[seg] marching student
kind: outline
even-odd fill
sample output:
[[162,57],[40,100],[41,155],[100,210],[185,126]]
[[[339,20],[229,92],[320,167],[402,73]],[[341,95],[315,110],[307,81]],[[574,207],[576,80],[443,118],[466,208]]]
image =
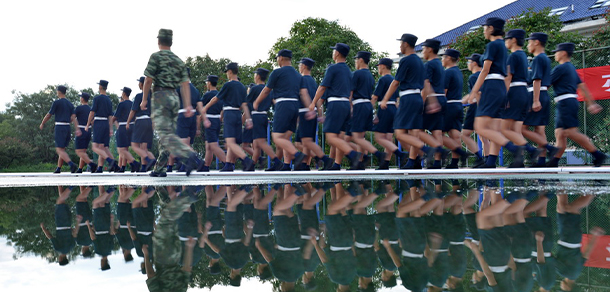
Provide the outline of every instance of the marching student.
[[[143,92],[140,92],[135,96],[131,110],[127,120],[126,129],[133,127],[132,131],[131,144],[132,150],[140,157],[141,169],[137,172],[146,172],[152,169],[152,168],[156,163],[156,159],[150,150],[152,147],[152,142],[153,134],[152,121],[150,117],[151,113],[150,108],[142,110],[140,106],[143,100]],[[145,77],[139,77],[139,87],[141,91],[144,85]],[[150,103],[151,95],[149,92],[146,103]],[[135,124],[131,123],[135,118]]]
[[93,101],[93,105],[90,112],[85,131],[89,131],[89,127],[92,126],[93,140],[92,148],[95,153],[98,154],[98,167],[95,173],[103,173],[104,160],[107,162],[109,171],[118,171],[119,169],[118,165],[109,149],[110,136],[112,135],[112,122],[110,118],[112,115],[112,103],[107,93],[108,80],[100,80],[98,83],[99,87],[98,88],[99,94],[94,97]]
[[90,110],[92,110],[88,104],[90,98],[90,94],[82,91],[79,95],[81,104],[74,109],[74,114],[78,123],[78,127],[81,131],[81,135],[75,137],[75,153],[79,156],[80,160],[79,164],[79,168],[75,173],[82,173],[82,170],[86,163],[89,166],[92,173],[97,170],[97,164],[92,161],[88,156],[87,152],[91,139],[91,132],[85,130]]
[[121,100],[114,113],[111,118],[112,122],[118,124],[116,135],[116,139],[117,149],[119,153],[119,164],[121,173],[125,171],[125,164],[129,163],[131,167],[131,172],[139,171],[140,165],[130,153],[129,148],[131,141],[132,131],[127,128],[127,121],[133,102],[129,100],[129,96],[132,90],[126,86],[122,90]]
[[[209,127],[205,127],[204,133],[205,137],[205,156],[204,163],[200,164],[197,170],[199,172],[208,172],[213,158],[215,155],[218,160],[224,163],[226,162],[226,154],[220,147],[218,143],[221,125],[221,119],[223,108],[223,103],[220,99],[212,106],[207,109],[206,116],[210,122]],[[212,98],[218,95],[217,84],[219,77],[215,75],[208,75],[206,81],[206,87],[207,91],[203,96],[200,103],[196,106],[199,111],[210,102]],[[202,123],[204,117],[201,113],[198,117],[198,124]]]
[[[441,61],[445,71],[445,77],[444,81],[445,95],[447,102],[445,106],[443,132],[449,137],[443,136],[443,144],[449,147],[452,145],[458,145],[459,149],[463,151],[461,148],[461,143],[460,136],[462,128],[462,122],[464,118],[462,102],[461,97],[463,89],[463,76],[457,65],[460,56],[460,52],[454,49],[447,49],[442,55]],[[457,169],[461,157],[464,163],[468,156],[465,152],[462,156],[457,153],[452,153],[451,163],[445,167],[451,169]]]
[[[187,71],[189,80],[190,98],[192,108],[193,116],[187,117],[183,114],[187,111],[184,108],[180,88],[177,88],[177,91],[181,105],[180,109],[178,112],[178,118],[176,124],[176,133],[182,142],[192,147],[195,137],[200,130],[200,125],[197,121],[199,116],[196,110],[201,97],[199,90],[191,82],[190,68],[187,67]],[[172,172],[174,163],[180,162],[180,159],[171,155],[168,162],[167,171]],[[176,171],[185,172],[186,165],[180,163],[180,167]],[[197,165],[199,165],[199,159],[197,159]]]
[[469,104],[463,123],[461,138],[466,146],[476,157],[476,159],[472,167],[477,168],[485,163],[485,159],[483,158],[488,150],[490,142],[486,139],[481,137],[480,138],[484,147],[483,154],[481,154],[477,142],[473,139],[471,137],[474,132],[474,123],[477,107],[477,103],[468,103],[469,95],[474,85],[475,84],[482,69],[481,64],[481,54],[474,53],[470,57],[466,57],[468,69],[472,73],[468,79],[469,94],[464,96],[462,99],[462,104]]

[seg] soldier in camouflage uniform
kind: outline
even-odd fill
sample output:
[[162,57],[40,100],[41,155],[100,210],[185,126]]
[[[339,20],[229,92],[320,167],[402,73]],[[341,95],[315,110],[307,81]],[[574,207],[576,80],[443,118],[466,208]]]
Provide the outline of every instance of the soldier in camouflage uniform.
[[[190,90],[187,69],[183,61],[171,51],[173,32],[168,29],[159,29],[158,44],[160,51],[153,53],[150,58],[144,73],[146,77],[144,82],[143,97],[148,95],[154,80],[152,115],[153,124],[159,136],[160,152],[156,165],[150,176],[166,176],[165,170],[170,153],[186,162],[186,176],[190,175],[191,170],[196,167],[196,154],[190,146],[182,142],[176,134],[176,125],[180,104],[176,89],[181,85],[183,103],[186,117],[192,116],[193,112],[190,99]],[[147,100],[143,99],[140,106],[143,111],[147,108]]]
[[153,236],[153,243],[155,247],[153,252],[154,266],[150,260],[147,245],[142,248],[145,259],[145,267],[148,279],[146,281],[149,291],[153,292],[158,291],[187,291],[192,267],[191,264],[193,257],[193,249],[195,245],[195,241],[191,236],[186,243],[186,248],[183,259],[183,267],[180,266],[181,261],[182,247],[178,234],[178,228],[177,221],[188,207],[196,201],[196,197],[192,195],[192,191],[187,189],[180,195],[167,204],[163,208]]

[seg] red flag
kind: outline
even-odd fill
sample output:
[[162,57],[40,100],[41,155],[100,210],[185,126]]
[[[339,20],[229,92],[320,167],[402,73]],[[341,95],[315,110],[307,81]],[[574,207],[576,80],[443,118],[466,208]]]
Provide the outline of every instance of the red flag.
[[[610,235],[605,235],[599,237],[588,260],[586,261],[585,266],[590,267],[594,267],[601,268],[610,269]],[[584,254],[584,250],[591,235],[587,234],[583,234],[582,241],[582,247],[581,249]]]
[[[599,100],[610,99],[610,66],[603,66],[601,67],[594,67],[582,69],[577,69],[578,74],[582,81],[586,84],[595,100]],[[579,90],[578,97],[578,101],[584,101],[584,96]]]

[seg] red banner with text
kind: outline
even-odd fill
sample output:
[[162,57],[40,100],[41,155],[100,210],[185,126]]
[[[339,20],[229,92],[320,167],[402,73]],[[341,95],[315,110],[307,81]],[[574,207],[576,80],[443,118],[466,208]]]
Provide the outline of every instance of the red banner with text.
[[[599,100],[610,99],[610,66],[602,66],[600,67],[594,67],[582,69],[577,69],[578,74],[583,82],[586,84],[595,100]],[[578,97],[578,101],[584,101],[584,96],[579,90]]]
[[[585,266],[590,267],[594,267],[601,268],[610,269],[610,235],[605,235],[599,237],[588,260],[586,261]],[[587,234],[583,234],[582,243],[582,248],[583,250],[586,246],[591,235]],[[583,254],[586,251],[582,250]]]

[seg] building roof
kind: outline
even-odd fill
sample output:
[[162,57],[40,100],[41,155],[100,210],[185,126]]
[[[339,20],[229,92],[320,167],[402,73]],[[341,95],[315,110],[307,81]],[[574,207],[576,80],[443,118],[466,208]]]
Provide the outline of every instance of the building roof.
[[[519,15],[524,11],[532,7],[534,11],[539,11],[551,6],[551,13],[557,14],[564,23],[574,22],[597,16],[603,15],[606,10],[610,8],[610,0],[517,0],[498,9],[490,12],[433,38],[441,41],[441,46],[445,46],[453,42],[459,36],[471,30],[477,29],[481,25],[490,17],[498,17],[506,19]],[[416,51],[421,51],[421,44],[416,45]]]

